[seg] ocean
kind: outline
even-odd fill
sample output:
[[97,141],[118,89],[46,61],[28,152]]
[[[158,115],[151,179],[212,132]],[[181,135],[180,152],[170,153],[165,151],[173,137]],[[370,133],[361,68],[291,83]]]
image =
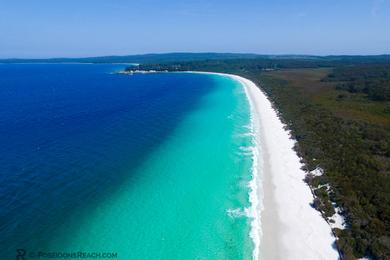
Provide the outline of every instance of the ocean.
[[163,73],[124,75],[111,73],[123,69],[123,65],[101,64],[0,64],[0,251],[1,259],[15,259],[16,255],[62,255],[79,253],[111,253],[119,259],[252,259],[254,242],[250,235],[252,218],[248,213],[251,206],[249,199],[253,162],[253,141],[249,105],[243,86],[237,81],[225,76],[195,73]]

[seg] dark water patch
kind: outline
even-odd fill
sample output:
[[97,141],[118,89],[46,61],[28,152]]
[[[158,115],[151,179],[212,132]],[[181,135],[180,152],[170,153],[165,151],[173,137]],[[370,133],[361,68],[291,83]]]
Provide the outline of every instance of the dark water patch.
[[142,162],[153,149],[166,139],[184,115],[194,107],[202,96],[209,91],[213,84],[212,77],[196,74],[157,74],[126,76],[109,74],[117,65],[45,64],[15,64],[13,65],[0,65],[0,203],[0,252],[7,256],[14,256],[16,248],[34,249],[43,247],[55,234],[57,227],[86,208],[93,208],[113,192],[125,180],[138,177],[131,174]]

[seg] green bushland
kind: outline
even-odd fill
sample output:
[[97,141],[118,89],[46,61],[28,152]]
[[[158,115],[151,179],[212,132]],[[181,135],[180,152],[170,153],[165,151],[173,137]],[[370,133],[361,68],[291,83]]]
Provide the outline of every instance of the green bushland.
[[[279,112],[281,118],[290,130],[297,142],[295,148],[304,165],[304,169],[308,172],[320,167],[325,171],[322,176],[310,176],[305,179],[311,186],[315,196],[313,206],[322,212],[323,217],[328,217],[334,214],[333,202],[342,209],[347,223],[347,228],[333,230],[338,237],[337,245],[344,259],[354,259],[367,256],[377,259],[390,259],[390,116],[389,93],[390,63],[388,59],[352,59],[347,57],[338,59],[258,59],[214,60],[174,63],[141,65],[136,69],[180,71],[184,70],[221,72],[237,74],[253,80],[269,97]],[[329,189],[322,186],[328,184]]]
[[341,82],[337,85],[337,89],[345,90],[351,93],[364,93],[370,100],[379,101],[390,101],[390,66],[385,66],[367,66],[345,67],[337,68],[324,79],[324,81],[330,81]]
[[[343,95],[343,90],[332,84],[325,86],[321,84],[322,77],[305,81],[307,71],[302,72],[277,72],[263,74],[260,79],[264,87],[273,99],[283,117],[288,124],[298,142],[297,151],[304,160],[308,172],[318,166],[324,169],[326,174],[320,177],[332,187],[333,193],[331,197],[344,211],[347,220],[348,228],[344,230],[338,230],[339,237],[338,246],[346,259],[368,255],[378,259],[384,259],[389,257],[390,207],[390,187],[389,168],[390,128],[388,123],[389,117],[373,111],[362,111],[369,114],[363,116],[359,113],[345,114],[345,103],[349,103],[349,110],[360,112],[360,106],[365,106],[365,98],[360,101],[332,100],[332,91]],[[317,197],[322,203],[322,211],[329,211],[329,206],[325,192],[318,192]],[[370,115],[376,119],[383,120],[370,120]],[[299,81],[292,79],[296,76]],[[315,88],[310,91],[306,88]],[[305,84],[301,88],[299,84]],[[290,73],[299,75],[289,75]]]

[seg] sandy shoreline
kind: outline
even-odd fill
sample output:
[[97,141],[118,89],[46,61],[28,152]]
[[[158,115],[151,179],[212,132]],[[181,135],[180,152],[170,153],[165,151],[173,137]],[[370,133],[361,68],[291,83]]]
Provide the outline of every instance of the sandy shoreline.
[[260,252],[260,259],[338,259],[338,253],[333,246],[335,239],[327,222],[322,218],[321,214],[310,206],[313,199],[310,189],[304,181],[305,173],[301,168],[301,163],[293,148],[295,140],[290,139],[290,133],[285,130],[283,125],[265,94],[250,80],[237,76],[232,75],[233,78],[239,81],[245,86],[255,117],[259,122],[258,137],[260,141],[263,159],[263,180],[264,196],[263,201],[264,207],[261,213],[261,222],[263,237]]
[[[309,187],[303,180],[306,173],[301,169],[301,165],[299,158],[293,149],[295,141],[291,139],[289,132],[285,130],[283,125],[265,94],[251,81],[245,78],[235,75],[212,73],[231,77],[243,85],[251,107],[251,115],[259,156],[254,164],[257,168],[254,172],[256,183],[250,183],[251,188],[256,187],[255,193],[251,193],[250,198],[254,212],[250,214],[254,219],[251,227],[259,230],[252,230],[251,235],[256,247],[254,251],[254,259],[334,259],[339,259],[338,253],[334,246],[335,239],[327,222],[322,218],[321,214],[309,205],[314,200]],[[257,199],[253,199],[253,194],[257,195]]]

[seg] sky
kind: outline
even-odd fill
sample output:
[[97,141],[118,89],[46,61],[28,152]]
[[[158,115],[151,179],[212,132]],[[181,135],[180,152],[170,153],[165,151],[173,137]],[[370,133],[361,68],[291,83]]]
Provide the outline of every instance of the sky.
[[210,0],[48,0],[0,0],[0,58],[90,57],[94,56],[173,52],[231,52],[269,54],[312,54],[316,55],[361,54],[390,54],[390,0]]

